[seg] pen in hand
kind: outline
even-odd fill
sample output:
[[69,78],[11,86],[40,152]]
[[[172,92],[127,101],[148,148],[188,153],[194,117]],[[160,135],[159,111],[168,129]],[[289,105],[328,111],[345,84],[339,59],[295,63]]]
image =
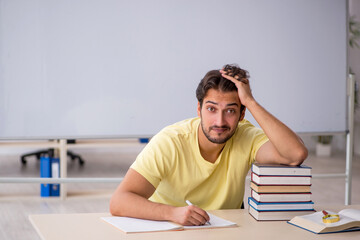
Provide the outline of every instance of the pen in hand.
[[[188,200],[185,201],[187,205],[192,206],[193,204]],[[207,221],[206,224],[211,225],[210,221]]]

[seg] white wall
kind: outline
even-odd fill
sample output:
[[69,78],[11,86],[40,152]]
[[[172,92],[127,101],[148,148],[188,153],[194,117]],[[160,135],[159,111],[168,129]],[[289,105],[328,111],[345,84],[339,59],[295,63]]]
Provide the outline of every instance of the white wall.
[[[345,144],[344,137],[342,136],[336,136],[333,142],[335,148],[342,149],[346,149],[344,148]],[[311,137],[307,136],[305,137],[304,137],[306,144],[312,150],[315,143],[315,142]],[[352,9],[356,10],[356,12],[359,12],[359,8],[360,2],[358,1],[350,1],[351,10]],[[268,102],[264,101],[259,101],[263,104],[265,104],[269,105],[269,110],[277,116],[284,121],[284,118],[283,118],[270,109],[271,106],[275,106],[277,104],[272,104]],[[253,85],[253,88],[256,95],[260,98],[263,94],[259,94],[258,90],[254,90],[256,89],[260,89]],[[360,134],[359,133],[359,124],[357,124],[357,129],[358,133],[356,135],[357,143],[359,143]],[[278,74],[284,76],[285,76],[284,80],[288,80],[287,76],[292,76],[292,79],[293,78],[292,74],[287,74],[281,73],[283,74]],[[259,65],[259,61],[263,58],[256,57],[258,58],[254,58],[254,62],[256,62],[256,65]],[[258,44],[257,51],[261,53],[264,51],[260,51],[262,45]],[[359,77],[360,73],[359,69],[355,69],[355,67],[354,66],[353,68]],[[358,59],[354,62],[359,62],[360,60],[360,52],[357,52]],[[260,79],[262,78],[255,76],[257,75],[252,74],[253,79]],[[277,21],[280,23],[275,24],[275,27],[280,25],[285,21]],[[291,43],[291,41],[286,41],[282,40],[286,43]],[[251,73],[255,72],[256,74],[256,71],[252,71],[252,69],[249,69]],[[271,55],[269,55],[269,59],[273,60]],[[263,32],[259,31],[261,34],[261,36],[263,36]],[[278,37],[274,34],[270,35],[270,34],[268,35]],[[193,88],[191,88],[191,92],[193,95]],[[326,36],[324,36],[325,39],[330,39]],[[252,32],[251,36],[255,34],[256,33]],[[281,35],[280,39],[284,39]],[[208,66],[207,64],[206,68],[208,71]],[[251,59],[246,60],[251,62]],[[360,14],[355,14],[359,16],[360,16]],[[309,38],[305,38],[305,40],[307,39]],[[28,42],[28,38],[26,41]],[[264,58],[265,60],[268,58]],[[238,61],[234,61],[232,62],[236,62]],[[200,72],[204,72],[206,71],[202,71]],[[318,17],[318,15],[315,16]],[[287,34],[290,35],[292,34]],[[252,54],[255,55],[257,54]]]
[[[209,69],[218,69],[225,63],[237,63],[249,71],[254,96],[264,107],[297,132],[345,132],[346,128],[346,28],[346,0],[293,0],[289,1],[277,0],[226,0],[219,12],[219,0],[208,1],[204,0],[191,1],[163,0],[150,1],[144,0],[93,0],[91,5],[85,0],[70,1],[24,0],[0,0],[0,139],[67,139],[114,137],[150,137],[167,125],[196,115],[196,102],[194,91],[198,82]],[[233,25],[228,23],[236,23],[235,32]]]
[[[360,88],[360,49],[356,48],[349,48],[348,57],[348,63],[352,70],[355,74],[358,85]],[[355,110],[355,114],[354,145],[354,152],[356,155],[360,155],[360,106],[358,105]],[[346,151],[346,140],[345,136],[340,135],[336,135],[333,139],[332,146],[334,151]],[[360,22],[360,0],[349,0],[349,16],[356,16],[356,21]],[[301,136],[309,150],[311,151],[315,151],[316,142],[313,137],[306,135],[305,136]],[[358,92],[358,99],[360,99],[360,95]],[[360,46],[360,39],[358,43]]]
[[[355,73],[358,85],[360,82],[360,49],[357,48],[353,49],[349,48],[349,65],[354,73]],[[358,107],[355,110],[355,123],[354,150],[356,155],[360,155],[360,106],[356,106]],[[349,3],[349,12],[350,16],[351,16],[355,15],[358,22],[360,22],[360,1],[356,0],[350,0]],[[360,99],[359,93],[358,95],[358,99]],[[359,44],[360,46],[360,40],[359,42],[358,40]]]

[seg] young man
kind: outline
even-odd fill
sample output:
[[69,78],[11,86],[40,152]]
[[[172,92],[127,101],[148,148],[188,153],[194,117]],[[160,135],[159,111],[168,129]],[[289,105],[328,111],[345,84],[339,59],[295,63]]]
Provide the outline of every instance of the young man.
[[[114,215],[156,220],[169,220],[184,225],[202,225],[208,221],[209,217],[205,210],[218,209],[240,208],[243,201],[245,178],[253,162],[298,165],[302,163],[307,156],[307,150],[299,137],[290,129],[264,109],[252,96],[247,72],[235,65],[227,65],[221,70],[214,70],[207,73],[198,86],[196,93],[198,101],[198,118],[185,120],[165,128],[155,136],[139,155],[129,170],[112,197],[110,204],[110,212]],[[246,107],[263,130],[258,129],[244,119]],[[186,200],[191,201],[194,205],[187,206]]]

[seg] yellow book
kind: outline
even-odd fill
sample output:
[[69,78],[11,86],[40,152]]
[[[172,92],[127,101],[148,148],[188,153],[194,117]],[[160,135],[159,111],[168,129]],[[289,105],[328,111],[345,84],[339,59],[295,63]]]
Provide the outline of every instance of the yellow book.
[[283,185],[279,186],[271,185],[258,185],[253,182],[251,182],[251,188],[258,193],[292,193],[290,192],[296,193],[307,192],[311,192],[311,186],[307,185],[301,185],[297,186],[291,185]]

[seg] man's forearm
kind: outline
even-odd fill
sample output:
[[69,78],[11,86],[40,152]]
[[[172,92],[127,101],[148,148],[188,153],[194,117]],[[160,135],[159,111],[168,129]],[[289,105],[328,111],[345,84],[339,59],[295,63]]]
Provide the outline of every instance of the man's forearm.
[[293,131],[271,114],[258,103],[254,99],[247,104],[247,108],[251,113],[281,156],[289,160],[291,163],[300,164],[304,161],[307,156],[307,150],[301,140]]
[[159,220],[171,220],[172,222],[171,216],[171,212],[174,207],[167,205],[152,202],[145,198],[134,193],[128,192],[124,192],[112,197],[110,204],[110,210],[111,214],[116,216],[133,217],[144,219]]
[[175,222],[184,225],[201,225],[209,221],[209,216],[204,210],[196,206],[192,206],[176,207],[164,204],[152,202],[147,199],[156,191],[155,187],[140,174],[131,168],[130,168],[123,180],[116,190],[111,199],[110,204],[110,214],[117,216],[130,217],[153,220],[166,220]]
[[207,213],[202,209],[196,206],[174,207],[169,205],[158,203],[154,203],[143,197],[134,193],[129,192],[125,192],[118,195],[112,197],[110,204],[110,211],[112,215],[116,216],[131,217],[143,219],[156,220],[163,220],[175,222],[182,225],[202,225],[209,221],[209,217]]

